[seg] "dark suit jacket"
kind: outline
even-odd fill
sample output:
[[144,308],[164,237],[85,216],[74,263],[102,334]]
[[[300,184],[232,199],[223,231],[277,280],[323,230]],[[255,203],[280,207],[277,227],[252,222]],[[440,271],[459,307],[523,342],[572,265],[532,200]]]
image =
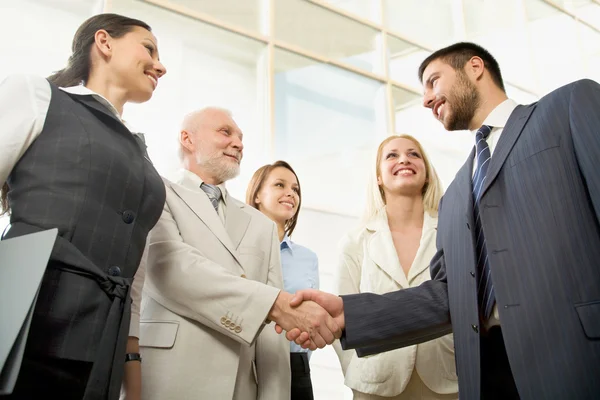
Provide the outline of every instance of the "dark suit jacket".
[[[507,354],[521,399],[600,399],[600,223],[600,84],[590,80],[581,80],[558,89],[531,105],[516,107],[503,131],[492,158],[482,196],[480,209]],[[462,400],[478,399],[480,395],[480,328],[477,300],[471,185],[473,158],[472,153],[444,195],[440,210],[437,241],[438,251],[431,263],[432,280],[417,287],[380,296],[372,294],[343,296],[347,330],[341,343],[347,348],[369,347],[358,351],[363,356],[432,339],[453,330],[454,334],[459,381],[459,393]]]

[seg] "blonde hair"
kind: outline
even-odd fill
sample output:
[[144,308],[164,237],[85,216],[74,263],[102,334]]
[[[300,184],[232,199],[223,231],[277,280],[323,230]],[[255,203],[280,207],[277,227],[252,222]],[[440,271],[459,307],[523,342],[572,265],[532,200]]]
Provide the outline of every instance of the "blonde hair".
[[416,146],[421,154],[425,165],[426,175],[426,181],[422,191],[423,203],[425,211],[429,212],[431,216],[436,216],[443,191],[438,175],[425,152],[420,142],[413,136],[406,134],[400,135],[392,135],[383,140],[378,147],[375,159],[374,166],[371,170],[368,177],[366,207],[363,215],[362,222],[365,223],[382,211],[386,204],[385,195],[382,187],[378,184],[377,180],[381,176],[380,165],[382,157],[383,148],[391,141],[397,139],[407,139],[413,142]]

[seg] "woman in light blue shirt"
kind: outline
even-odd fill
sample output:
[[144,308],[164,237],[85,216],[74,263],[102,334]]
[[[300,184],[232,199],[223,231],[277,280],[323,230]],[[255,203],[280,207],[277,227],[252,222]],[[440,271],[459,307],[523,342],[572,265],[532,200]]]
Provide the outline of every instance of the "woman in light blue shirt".
[[[318,261],[316,254],[310,250],[291,241],[292,234],[297,223],[301,202],[301,191],[299,182],[296,174],[290,165],[284,161],[278,161],[259,168],[254,174],[249,184],[246,195],[246,202],[260,211],[276,223],[280,239],[281,261],[285,292],[294,293],[298,290],[310,288],[319,289]],[[292,377],[291,400],[313,400],[313,395],[309,364],[310,351],[290,342],[291,352],[290,358]]]

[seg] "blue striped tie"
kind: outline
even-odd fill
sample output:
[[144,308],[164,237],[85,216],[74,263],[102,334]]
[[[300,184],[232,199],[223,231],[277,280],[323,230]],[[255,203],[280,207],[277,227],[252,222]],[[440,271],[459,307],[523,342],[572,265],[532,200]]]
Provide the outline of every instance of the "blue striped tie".
[[219,201],[222,195],[220,188],[218,186],[204,183],[202,183],[200,187],[207,195],[209,199],[215,210],[218,214],[218,207]]
[[477,167],[473,179],[474,218],[475,222],[476,250],[478,278],[478,299],[481,313],[485,320],[489,318],[495,302],[495,297],[487,251],[486,246],[486,241],[482,227],[479,209],[479,203],[481,194],[485,181],[491,157],[490,149],[486,140],[491,131],[492,127],[484,125],[476,132],[476,145]]

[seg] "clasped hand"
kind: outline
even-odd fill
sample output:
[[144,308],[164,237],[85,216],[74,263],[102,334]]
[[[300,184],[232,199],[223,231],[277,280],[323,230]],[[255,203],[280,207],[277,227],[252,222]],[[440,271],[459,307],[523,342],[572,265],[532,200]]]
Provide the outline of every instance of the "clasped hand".
[[[296,292],[293,296],[289,293],[281,292],[274,306],[275,315],[271,319],[276,322],[275,330],[280,334],[285,330],[287,339],[296,343],[304,348],[313,350],[324,347],[328,344],[332,344],[334,340],[340,338],[345,325],[343,310],[343,302],[341,297],[316,290],[308,289]],[[276,308],[281,308],[282,313],[277,313]]]

